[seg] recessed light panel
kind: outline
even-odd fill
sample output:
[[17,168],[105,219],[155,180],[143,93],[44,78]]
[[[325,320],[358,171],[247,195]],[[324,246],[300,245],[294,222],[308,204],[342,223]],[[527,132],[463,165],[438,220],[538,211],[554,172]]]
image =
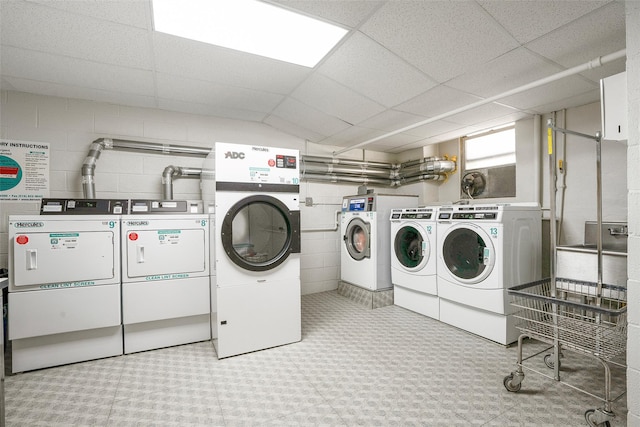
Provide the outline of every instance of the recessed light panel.
[[154,28],[157,31],[284,61],[313,68],[347,33],[346,29],[283,9],[269,4],[254,0],[153,0]]

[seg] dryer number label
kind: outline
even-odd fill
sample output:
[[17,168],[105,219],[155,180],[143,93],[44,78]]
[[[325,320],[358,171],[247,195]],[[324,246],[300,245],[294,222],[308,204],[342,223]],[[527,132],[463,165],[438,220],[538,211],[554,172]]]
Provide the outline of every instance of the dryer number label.
[[490,228],[490,233],[492,237],[497,237],[498,233],[498,228],[494,227]]

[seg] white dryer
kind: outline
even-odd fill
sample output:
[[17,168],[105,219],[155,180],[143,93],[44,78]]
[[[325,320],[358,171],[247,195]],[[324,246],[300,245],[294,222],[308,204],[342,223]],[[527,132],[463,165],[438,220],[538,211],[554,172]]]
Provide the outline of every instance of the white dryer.
[[9,217],[9,252],[8,337],[12,343],[12,373],[14,373],[123,354],[121,316],[120,228],[120,216],[126,209],[127,201],[97,200],[42,199],[41,215],[17,215]]
[[462,205],[440,206],[437,225],[438,245],[438,261],[437,265],[438,293],[440,300],[440,320],[447,323],[505,345],[514,342],[519,334],[515,329],[507,292],[507,288],[541,279],[541,211],[538,205],[487,204],[483,205]]
[[369,194],[343,197],[341,223],[341,230],[343,238],[343,243],[341,247],[341,280],[372,291],[377,291],[392,288],[390,260],[390,227],[389,216],[392,208],[411,207],[418,207],[418,196],[408,195]]
[[421,207],[416,208],[392,209],[390,218],[391,228],[391,280],[394,287],[394,304],[439,320],[439,303],[437,295],[436,256],[436,227],[437,207]]
[[122,217],[122,301],[125,354],[211,339],[210,314],[209,215],[199,213],[202,209],[201,203],[184,201],[131,200],[130,207],[132,213]]
[[217,338],[214,342],[219,358],[226,357],[295,342],[301,340],[300,255],[299,168],[299,155],[298,150],[223,143],[215,143],[216,206],[215,243],[216,271]]

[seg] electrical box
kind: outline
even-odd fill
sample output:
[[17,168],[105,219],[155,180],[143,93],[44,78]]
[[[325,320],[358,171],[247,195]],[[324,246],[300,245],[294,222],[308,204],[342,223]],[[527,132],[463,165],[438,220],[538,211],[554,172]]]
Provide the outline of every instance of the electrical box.
[[619,141],[628,139],[627,98],[626,71],[600,80],[601,104],[601,110],[603,139],[608,140]]

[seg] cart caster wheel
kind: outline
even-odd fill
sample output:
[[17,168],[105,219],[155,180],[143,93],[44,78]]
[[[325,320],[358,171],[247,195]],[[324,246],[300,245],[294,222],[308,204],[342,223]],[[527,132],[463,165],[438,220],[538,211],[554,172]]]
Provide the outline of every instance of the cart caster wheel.
[[518,392],[521,388],[521,383],[515,384],[513,382],[514,375],[510,374],[505,377],[503,381],[504,387],[510,392]]
[[[554,365],[555,365],[553,356],[552,354],[548,354],[544,356],[544,362],[548,368],[553,369],[554,369]],[[559,369],[561,365],[560,361],[559,360]]]
[[603,421],[602,423],[598,423],[594,419],[596,414],[596,410],[592,409],[585,411],[585,419],[587,423],[590,427],[610,427],[611,425],[609,421]]

